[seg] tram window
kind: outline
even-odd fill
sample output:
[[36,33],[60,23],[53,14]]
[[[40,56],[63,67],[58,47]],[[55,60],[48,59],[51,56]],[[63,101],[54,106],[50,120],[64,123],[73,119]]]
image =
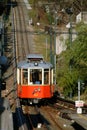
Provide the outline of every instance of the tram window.
[[41,84],[42,82],[42,70],[40,69],[31,69],[30,72],[30,83],[35,84]]
[[50,70],[50,82],[52,85],[52,79],[53,81],[52,77],[53,79],[52,74],[52,70]]
[[23,69],[22,72],[22,77],[23,75],[22,80],[23,80],[22,83],[24,84],[28,84],[28,69]]
[[49,84],[49,69],[44,69],[44,84]]
[[21,69],[19,69],[19,84],[21,84]]

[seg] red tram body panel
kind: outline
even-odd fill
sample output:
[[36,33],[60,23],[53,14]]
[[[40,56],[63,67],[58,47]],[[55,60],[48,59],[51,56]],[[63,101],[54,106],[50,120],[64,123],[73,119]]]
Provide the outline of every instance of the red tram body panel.
[[29,54],[26,59],[27,59],[27,60],[19,62],[17,69],[17,93],[19,98],[23,100],[27,99],[28,101],[32,101],[34,103],[35,100],[37,100],[37,102],[42,99],[49,98],[51,98],[53,95],[54,90],[53,77],[53,68],[52,64],[43,61],[43,57],[40,55],[33,54]]
[[[35,85],[37,86],[18,86],[18,97],[23,98],[51,98],[53,95],[53,91],[52,93],[53,89],[54,88],[50,88],[50,85],[44,86],[39,86]],[[53,86],[52,85],[52,87],[53,87]]]

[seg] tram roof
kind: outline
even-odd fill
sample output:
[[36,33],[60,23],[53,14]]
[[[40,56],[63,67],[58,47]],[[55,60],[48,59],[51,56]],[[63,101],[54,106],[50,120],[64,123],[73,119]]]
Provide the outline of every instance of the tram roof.
[[52,64],[48,62],[43,62],[45,61],[41,62],[32,62],[22,61],[20,62],[19,62],[17,67],[20,68],[25,68],[26,69],[31,68],[35,69],[36,68],[45,68],[43,69],[53,68],[53,65]]
[[32,60],[38,60],[36,61],[40,60],[38,61],[43,60],[43,56],[40,54],[28,54],[26,57],[27,59]]

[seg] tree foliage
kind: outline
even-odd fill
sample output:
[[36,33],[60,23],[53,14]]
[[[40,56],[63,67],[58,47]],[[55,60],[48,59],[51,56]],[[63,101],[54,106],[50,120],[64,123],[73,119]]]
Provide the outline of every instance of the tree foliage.
[[63,87],[64,93],[66,95],[67,95],[71,92],[72,92],[74,96],[77,92],[77,87],[78,79],[82,80],[85,84],[86,87],[87,81],[87,25],[86,25],[82,23],[81,23],[77,25],[76,29],[78,33],[77,37],[72,43],[70,48],[68,47],[70,43],[68,39],[67,44],[67,49],[58,56],[58,64],[57,62],[58,66],[57,75],[57,80],[58,86]]

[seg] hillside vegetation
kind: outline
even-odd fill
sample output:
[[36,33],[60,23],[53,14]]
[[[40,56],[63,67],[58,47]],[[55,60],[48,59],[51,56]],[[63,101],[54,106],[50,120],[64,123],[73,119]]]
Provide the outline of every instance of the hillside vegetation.
[[87,25],[86,25],[83,23],[79,23],[77,26],[76,31],[77,29],[78,34],[77,38],[71,43],[71,47],[69,41],[66,42],[67,46],[67,49],[60,54],[57,59],[58,60],[57,65],[57,80],[58,86],[63,87],[64,93],[65,96],[69,96],[70,93],[72,93],[72,96],[76,96],[78,92],[78,83],[80,80],[81,94],[82,94],[87,91],[86,88],[87,90]]
[[[81,94],[86,93],[87,80],[86,75],[87,77],[87,39],[86,35],[87,31],[87,25],[83,24],[85,23],[81,23],[77,25],[76,29],[79,35],[77,37],[72,43],[71,47],[70,48],[70,43],[68,39],[66,43],[67,47],[66,51],[64,51],[59,55],[57,57],[57,67],[56,65],[57,71],[57,85],[58,89],[61,87],[65,96],[68,97],[73,96],[77,96],[78,90],[78,82],[80,79],[81,90]],[[69,17],[66,12],[61,13],[62,8],[63,9],[72,8],[73,10],[72,21],[75,21],[76,15],[82,11],[87,11],[87,4],[86,0],[48,0],[37,0],[37,2],[34,0],[30,0],[31,5],[33,9],[33,11],[31,11],[29,15],[33,18],[33,23],[35,27],[37,22],[39,22],[43,24],[39,26],[38,29],[44,29],[43,25],[55,25],[55,23],[58,27],[59,28],[66,25],[69,21]],[[44,46],[44,39],[45,37],[43,37],[43,41],[42,42]],[[58,17],[57,21],[55,21],[55,18]],[[47,38],[50,40],[50,39],[49,35]],[[50,53],[49,51],[48,54]],[[56,15],[55,13],[56,11]],[[39,44],[39,41],[38,42]]]

